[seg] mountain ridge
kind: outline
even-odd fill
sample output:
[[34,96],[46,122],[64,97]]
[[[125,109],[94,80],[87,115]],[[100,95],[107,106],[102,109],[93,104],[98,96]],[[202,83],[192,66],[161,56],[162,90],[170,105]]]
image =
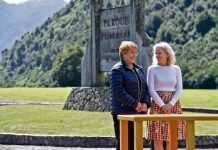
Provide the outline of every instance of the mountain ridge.
[[[69,4],[53,15],[53,18],[48,18],[42,26],[36,28],[33,32],[29,32],[23,35],[21,39],[16,41],[12,48],[5,52],[0,70],[0,85],[8,87],[13,86],[43,87],[64,86],[80,86],[80,72],[82,52],[86,47],[86,43],[90,36],[90,1],[76,1],[72,0]],[[172,46],[176,53],[177,63],[182,69],[184,88],[217,88],[218,82],[218,53],[218,0],[201,0],[197,1],[189,0],[165,0],[158,2],[151,0],[145,1],[145,32],[151,37],[151,46],[160,41],[166,41]],[[104,6],[111,6],[115,4],[115,1],[111,1]],[[122,2],[116,2],[120,5]]]
[[17,40],[25,33],[32,30],[36,27],[40,25],[49,17],[55,12],[65,5],[67,3],[63,0],[53,0],[52,2],[37,0],[32,0],[19,4],[9,4],[1,0],[0,3],[0,8],[1,10],[0,17],[2,21],[0,25],[0,33],[1,31],[0,40],[0,51],[4,50],[6,48],[11,48],[12,44]]

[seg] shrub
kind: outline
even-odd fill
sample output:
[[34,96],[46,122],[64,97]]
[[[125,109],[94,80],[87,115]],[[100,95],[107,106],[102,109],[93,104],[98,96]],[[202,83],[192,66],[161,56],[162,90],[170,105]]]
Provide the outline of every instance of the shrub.
[[202,35],[205,35],[211,28],[215,27],[216,23],[213,17],[209,13],[205,12],[202,13],[201,12],[197,18],[196,24],[196,28],[197,32],[198,32]]
[[55,63],[55,65],[52,76],[53,80],[56,82],[58,86],[79,86],[81,83],[81,65],[82,49],[78,46],[77,46],[73,48],[69,48],[65,50],[64,50],[62,54],[60,54]]
[[200,77],[199,83],[199,87],[205,89],[216,89],[217,87],[216,81],[214,76],[209,74],[204,75],[201,79]]

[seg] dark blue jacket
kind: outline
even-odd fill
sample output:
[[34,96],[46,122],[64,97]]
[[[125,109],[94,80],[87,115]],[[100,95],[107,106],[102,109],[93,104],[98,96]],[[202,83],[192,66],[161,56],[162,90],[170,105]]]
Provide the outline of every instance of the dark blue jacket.
[[150,106],[150,94],[149,96],[145,75],[141,67],[135,64],[133,64],[137,71],[140,77],[142,87],[141,90],[139,84],[138,79],[135,73],[132,69],[129,69],[126,65],[124,61],[120,61],[122,62],[119,62],[115,65],[112,68],[109,75],[110,93],[110,100],[111,104],[110,108],[112,114],[135,114],[138,112],[134,109],[137,107],[138,102],[145,103],[146,103],[149,109]]

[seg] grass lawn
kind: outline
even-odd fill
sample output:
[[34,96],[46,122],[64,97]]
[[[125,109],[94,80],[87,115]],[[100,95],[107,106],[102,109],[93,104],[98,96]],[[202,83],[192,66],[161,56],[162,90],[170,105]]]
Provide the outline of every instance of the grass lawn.
[[[113,136],[113,124],[111,116],[109,112],[97,112],[75,111],[70,111],[62,110],[63,106],[59,105],[52,106],[44,105],[6,105],[4,106],[0,106],[0,133],[15,133],[38,134],[44,134],[69,135],[97,136],[95,135],[103,136]],[[66,88],[0,88],[0,100],[22,100],[41,101],[64,102],[66,101],[68,96],[72,89],[70,86]],[[197,107],[218,108],[218,90],[184,90],[181,99],[182,106],[187,107]],[[217,127],[218,129],[218,122],[200,121],[202,122],[196,122],[196,134],[218,134]]]
[[[65,102],[70,93],[72,89],[72,87],[69,87],[65,88],[0,88],[0,100],[23,100],[42,101],[48,101]],[[218,110],[218,90],[200,90],[184,89],[180,99],[182,106],[187,107],[200,107],[213,108],[217,108]]]
[[72,111],[62,110],[63,106],[57,105],[59,106],[31,105],[7,105],[3,106],[0,106],[0,132],[13,133],[18,133],[41,134],[52,134],[75,135],[112,135],[112,131],[113,127],[111,119],[111,116],[109,112],[105,113],[80,111]]
[[[113,124],[111,116],[109,112],[96,112],[76,111],[62,110],[62,106],[58,105],[58,106],[54,105],[50,106],[40,105],[6,105],[4,106],[0,106],[0,133],[17,133],[36,134],[59,135],[71,135],[94,136],[98,135],[101,136],[114,136],[113,129]],[[196,122],[196,135],[203,134],[218,134],[217,127],[218,129],[218,122],[212,122],[205,121],[201,122]]]
[[189,89],[185,89],[182,94],[181,99],[182,106],[189,107],[199,107],[204,108],[202,107],[211,108],[217,108],[218,110],[218,90],[199,90]]
[[45,101],[60,102],[64,102],[66,101],[68,96],[72,89],[72,87],[69,87],[65,88],[0,88],[0,100],[23,100],[40,101]]

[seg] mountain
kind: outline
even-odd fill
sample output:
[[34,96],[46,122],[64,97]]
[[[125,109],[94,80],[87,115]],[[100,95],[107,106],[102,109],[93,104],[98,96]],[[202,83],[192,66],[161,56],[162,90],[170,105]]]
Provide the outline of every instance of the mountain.
[[[71,0],[71,2],[44,22],[44,24],[38,27],[32,32],[28,32],[23,35],[21,39],[16,41],[12,48],[3,51],[3,55],[0,68],[0,86],[33,86],[37,87],[67,86],[80,86],[80,68],[82,53],[90,36],[90,0],[85,0],[81,1]],[[159,1],[147,0],[145,3],[145,31],[150,37],[152,45],[160,41],[166,41],[172,46],[176,53],[177,63],[182,69],[184,88],[217,88],[218,82],[218,0],[163,0]],[[117,0],[115,1],[109,1],[105,6],[111,6],[117,3],[125,3]]]
[[85,0],[80,2],[72,0],[63,8],[45,21],[41,26],[35,28],[34,32],[28,32],[23,35],[20,40],[16,40],[16,41],[12,48],[4,50],[2,53],[2,58],[0,70],[0,82],[1,86],[31,86],[29,87],[38,86],[69,86],[69,84],[80,85],[80,68],[79,63],[82,56],[82,49],[85,45],[87,40],[90,35],[90,17],[89,12],[90,8],[90,4],[89,0]]
[[4,50],[6,48],[11,48],[15,41],[16,40],[20,39],[23,34],[34,29],[35,27],[40,25],[49,17],[55,12],[66,5],[67,3],[63,0],[30,0],[26,2],[18,4],[10,4],[0,0],[0,17],[1,21],[0,28],[0,51]]

